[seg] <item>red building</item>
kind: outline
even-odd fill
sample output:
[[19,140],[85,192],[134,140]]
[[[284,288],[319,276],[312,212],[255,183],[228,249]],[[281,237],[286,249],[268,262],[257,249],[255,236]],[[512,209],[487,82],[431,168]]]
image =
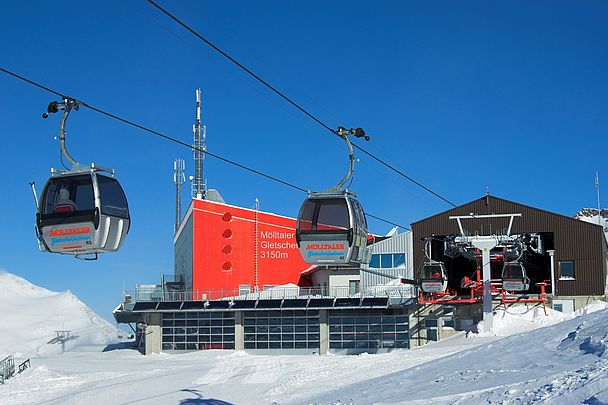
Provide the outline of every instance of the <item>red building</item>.
[[191,204],[174,238],[175,274],[181,277],[185,284],[186,289],[206,293],[217,291],[227,292],[260,289],[270,286],[299,282],[301,272],[311,267],[301,257],[295,238],[296,219],[230,205],[210,200],[192,199]]

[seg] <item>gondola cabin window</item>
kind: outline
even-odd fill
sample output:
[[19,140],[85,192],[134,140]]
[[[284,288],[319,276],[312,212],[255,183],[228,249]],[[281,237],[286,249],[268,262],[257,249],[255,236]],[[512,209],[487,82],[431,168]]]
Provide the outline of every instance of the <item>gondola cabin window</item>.
[[94,193],[90,175],[84,176],[78,176],[53,179],[47,188],[42,202],[43,214],[58,214],[85,211],[94,210]]
[[300,231],[346,231],[350,228],[348,207],[344,199],[324,199],[320,200],[307,200],[302,208],[299,220],[299,227]]
[[317,226],[317,231],[346,231],[350,228],[349,219],[349,214],[348,207],[343,199],[337,199],[325,202],[320,207],[318,215]]
[[125,195],[120,185],[115,179],[98,175],[97,178],[99,190],[101,197],[101,210],[102,214],[123,218],[129,218],[127,202]]

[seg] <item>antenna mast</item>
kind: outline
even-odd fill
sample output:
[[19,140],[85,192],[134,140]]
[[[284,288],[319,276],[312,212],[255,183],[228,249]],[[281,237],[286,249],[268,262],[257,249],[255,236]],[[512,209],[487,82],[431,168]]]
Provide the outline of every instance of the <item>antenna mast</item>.
[[602,226],[602,221],[601,210],[600,201],[599,182],[599,176],[597,171],[596,170],[595,185],[597,197],[598,217],[598,225]]
[[196,88],[196,120],[193,125],[194,141],[193,149],[195,165],[195,174],[193,186],[193,197],[201,199],[205,199],[206,189],[206,185],[203,179],[203,162],[205,157],[206,145],[206,127],[201,125],[201,88]]
[[185,176],[184,172],[185,168],[185,161],[179,158],[174,160],[174,182],[176,186],[176,212],[174,232],[177,232],[180,224],[181,218],[181,186],[185,181]]

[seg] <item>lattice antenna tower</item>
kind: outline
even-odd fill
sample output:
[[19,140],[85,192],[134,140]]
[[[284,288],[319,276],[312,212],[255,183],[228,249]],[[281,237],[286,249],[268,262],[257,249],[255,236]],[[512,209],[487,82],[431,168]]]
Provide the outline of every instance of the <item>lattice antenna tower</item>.
[[193,125],[194,142],[193,149],[195,168],[195,174],[192,186],[192,194],[194,198],[204,199],[206,192],[206,182],[203,178],[203,165],[205,157],[206,147],[206,126],[203,126],[201,122],[201,88],[196,88],[196,119]]

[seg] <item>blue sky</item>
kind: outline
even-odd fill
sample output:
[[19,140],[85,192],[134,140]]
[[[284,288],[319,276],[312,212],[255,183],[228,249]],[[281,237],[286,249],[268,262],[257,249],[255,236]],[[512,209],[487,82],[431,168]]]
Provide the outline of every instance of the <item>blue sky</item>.
[[[458,205],[483,195],[487,186],[494,195],[571,216],[585,206],[595,206],[594,173],[608,183],[607,145],[608,119],[608,3],[602,1],[416,2],[394,1],[306,1],[222,2],[200,1],[162,2],[165,7],[333,127],[363,127],[373,139],[364,146]],[[347,158],[343,144],[142,1],[10,3],[0,15],[0,65],[83,101],[191,143],[195,87],[203,88],[203,120],[208,130],[208,150],[306,188],[320,191],[336,183],[346,170]],[[172,237],[174,213],[173,158],[183,157],[189,174],[194,171],[190,151],[85,109],[72,114],[68,126],[68,148],[79,161],[114,167],[128,196],[134,224],[121,251],[89,263],[63,256],[38,253],[33,230],[34,206],[28,183],[33,179],[42,188],[51,167],[59,167],[58,143],[53,139],[58,129],[58,115],[44,121],[40,116],[54,96],[0,73],[0,114],[2,170],[6,184],[0,202],[3,230],[0,242],[0,267],[52,290],[70,289],[106,319],[111,319],[111,309],[120,302],[122,288],[159,280],[161,274],[173,273]],[[406,225],[446,209],[450,206],[361,155],[352,189],[358,193],[367,212]],[[228,203],[248,207],[259,197],[263,210],[295,217],[304,194],[209,158],[204,163],[209,186],[219,189]],[[372,232],[386,233],[391,226],[370,220]]]

